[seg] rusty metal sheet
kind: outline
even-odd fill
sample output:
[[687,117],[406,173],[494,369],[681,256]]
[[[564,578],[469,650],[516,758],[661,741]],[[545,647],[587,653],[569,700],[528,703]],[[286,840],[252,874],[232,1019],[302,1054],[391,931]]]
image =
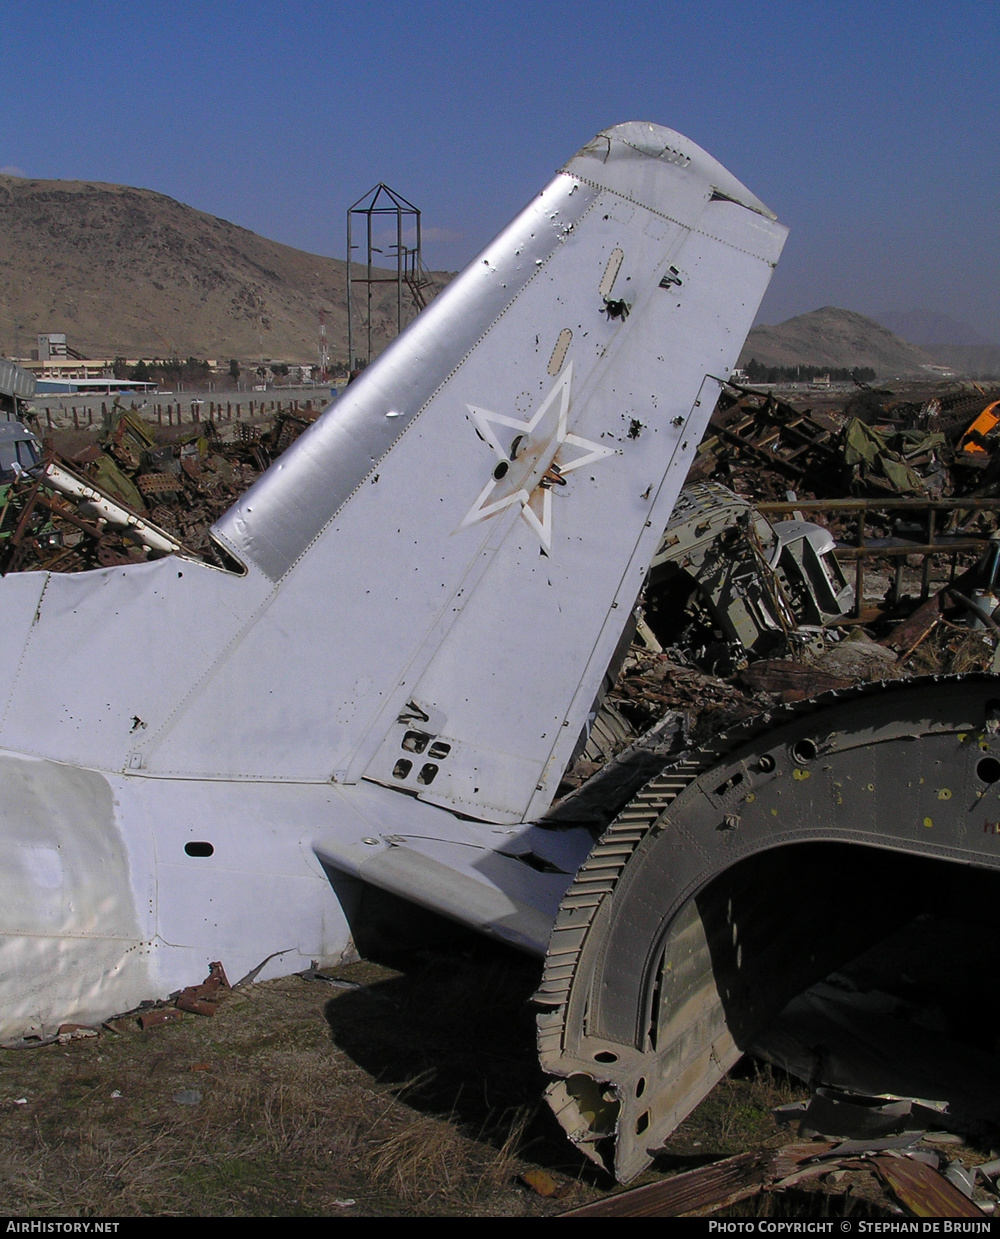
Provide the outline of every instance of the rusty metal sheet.
[[200,999],[183,992],[174,1003],[179,1010],[210,1017],[216,1015],[217,1004]]
[[592,1217],[660,1217],[695,1216],[718,1209],[755,1194],[762,1188],[772,1160],[772,1154],[762,1151],[741,1154],[679,1174],[663,1181],[620,1193],[567,1212],[561,1216]]
[[828,674],[806,665],[779,659],[764,659],[750,665],[739,673],[739,682],[753,690],[779,694],[784,701],[804,700],[824,692],[846,688],[851,684],[850,680]]
[[983,1218],[987,1216],[969,1198],[937,1171],[925,1163],[908,1158],[880,1155],[874,1159],[874,1166],[880,1177],[909,1212],[916,1217],[956,1217]]
[[144,1031],[154,1027],[177,1022],[182,1018],[181,1012],[175,1008],[158,1008],[139,1014],[139,1024]]

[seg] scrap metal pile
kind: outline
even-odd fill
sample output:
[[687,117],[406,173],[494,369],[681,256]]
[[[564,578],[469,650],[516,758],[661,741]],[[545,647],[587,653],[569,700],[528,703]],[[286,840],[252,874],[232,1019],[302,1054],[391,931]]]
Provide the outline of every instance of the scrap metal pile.
[[861,388],[839,408],[801,409],[773,394],[733,386],[725,388],[683,493],[650,568],[634,643],[606,700],[640,731],[667,710],[683,711],[699,736],[780,701],[791,701],[869,680],[993,668],[1000,628],[992,617],[1000,565],[1000,392],[961,388],[941,394],[893,393]]
[[1000,451],[1000,402],[979,389],[905,400],[863,388],[840,409],[818,414],[796,408],[772,394],[725,389],[703,446],[654,556],[631,634],[605,679],[605,694],[547,819],[599,825],[612,819],[664,761],[751,716],[766,715],[780,705],[869,682],[921,675],[1000,670],[1000,626],[993,618],[1000,572]]
[[[762,1194],[771,1196],[771,1216],[810,1217],[836,1215],[861,1217],[939,1217],[980,1219],[980,1226],[995,1210],[1000,1160],[966,1165],[961,1157],[951,1158],[936,1138],[915,1130],[890,1139],[817,1139],[785,1145],[781,1148],[750,1151],[712,1162],[566,1212],[563,1216],[588,1217],[715,1217],[738,1216],[724,1211],[737,1203]],[[818,1192],[838,1200],[840,1208],[821,1207],[816,1214],[805,1201]],[[809,1227],[809,1222],[771,1222],[769,1229]],[[951,1229],[963,1229],[970,1224],[956,1223]]]
[[730,385],[724,388],[688,480],[716,479],[754,501],[779,499],[790,486],[801,498],[828,499],[850,496],[983,496],[996,494],[1000,480],[1000,460],[992,453],[1000,438],[1000,390],[961,386],[945,393],[894,392],[862,386],[838,408],[800,408],[770,392]]
[[[563,790],[575,788],[657,721],[679,713],[695,739],[781,702],[869,680],[934,672],[990,669],[1000,629],[991,617],[1000,552],[991,542],[1000,514],[1000,395],[969,386],[942,392],[888,392],[860,386],[839,408],[802,409],[770,392],[726,386],[650,569],[631,644],[609,675],[604,706]],[[75,571],[137,561],[177,551],[217,560],[208,528],[310,423],[312,417],[280,412],[271,422],[158,427],[117,402],[96,434],[68,434],[56,445],[43,434],[22,400],[0,422],[0,571]]]
[[0,568],[1,572],[36,570],[70,572],[134,562],[179,550],[211,560],[218,554],[207,533],[212,524],[313,420],[290,412],[279,413],[268,426],[237,421],[221,429],[211,421],[166,431],[145,421],[135,409],[116,406],[93,442],[58,452],[50,439],[42,440],[28,413],[23,421],[0,422]]
[[[601,829],[626,809],[665,765],[681,770],[693,751],[748,716],[785,717],[785,705],[868,682],[931,674],[1000,670],[1000,628],[994,618],[1000,574],[1000,405],[996,393],[959,391],[919,401],[863,390],[841,409],[812,413],[767,394],[732,389],[721,400],[702,450],[658,547],[636,615],[635,632],[549,820]],[[1000,1207],[1000,1109],[988,1082],[997,1072],[995,1031],[970,1025],[962,996],[976,983],[966,974],[958,982],[954,961],[967,950],[968,924],[934,912],[920,917],[791,1001],[749,1051],[804,1083],[809,1098],[775,1113],[780,1124],[797,1125],[797,1143],[739,1154],[576,1211],[595,1216],[666,1216],[716,1213],[746,1196],[811,1191],[843,1197],[845,1213],[863,1202],[871,1216],[943,1216],[981,1218]]]

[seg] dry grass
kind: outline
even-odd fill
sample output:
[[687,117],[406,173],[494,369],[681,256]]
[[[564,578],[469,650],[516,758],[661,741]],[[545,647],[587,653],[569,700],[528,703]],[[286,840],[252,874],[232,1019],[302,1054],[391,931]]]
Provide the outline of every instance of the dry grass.
[[414,1119],[391,1135],[373,1142],[369,1148],[366,1161],[369,1181],[405,1201],[419,1201],[436,1192],[453,1193],[468,1199],[470,1204],[483,1203],[512,1183],[522,1165],[517,1153],[527,1124],[527,1114],[523,1112],[513,1118],[508,1135],[498,1149],[492,1149],[484,1158],[482,1142],[464,1139],[453,1115],[445,1119],[429,1115]]
[[984,633],[942,623],[925,642],[918,647],[906,664],[909,675],[940,674],[958,674],[988,670],[993,660],[993,644]]
[[[362,963],[341,971],[360,985],[350,991],[295,977],[254,986],[229,997],[212,1020],[189,1015],[176,1024],[28,1051],[0,1051],[0,1194],[6,1214],[18,1216],[545,1216],[585,1203],[613,1186],[569,1145],[540,1098],[543,1082],[535,1057],[533,1012],[527,1000],[537,981],[536,964],[487,945],[413,957],[398,968]],[[776,1072],[746,1063],[720,1084],[672,1138],[651,1177],[744,1149],[785,1143],[790,1134],[775,1127],[770,1108],[805,1091]],[[519,1183],[521,1173],[543,1167],[568,1189],[560,1199],[543,1199]],[[179,1105],[174,1096],[192,1088],[202,1094],[198,1105]]]
[[705,1155],[726,1156],[756,1148],[776,1148],[794,1139],[794,1133],[776,1124],[772,1112],[776,1107],[808,1096],[808,1088],[769,1064],[747,1058],[743,1060],[718,1084],[689,1118],[684,1121],[666,1142],[661,1164],[667,1166]]
[[[257,1215],[544,1214],[560,1209],[518,1185],[516,1176],[536,1163],[521,1154],[528,1141],[544,1156],[554,1147],[572,1175],[580,1169],[573,1150],[562,1144],[541,1104],[526,997],[535,973],[530,964],[432,958],[417,962],[410,974],[364,964],[344,971],[364,981],[360,989],[344,990],[294,977],[253,987],[230,997],[213,1020],[193,1016],[149,1032],[102,1033],[100,1038],[30,1051],[0,1051],[0,1192],[6,1213],[21,1216]],[[192,1088],[202,1094],[199,1105],[179,1105],[174,1096]],[[595,1188],[581,1185],[584,1200]]]

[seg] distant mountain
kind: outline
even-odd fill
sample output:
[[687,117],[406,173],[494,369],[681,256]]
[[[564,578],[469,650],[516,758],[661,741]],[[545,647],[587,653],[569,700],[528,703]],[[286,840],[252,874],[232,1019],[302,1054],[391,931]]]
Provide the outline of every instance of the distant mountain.
[[[249,360],[261,355],[277,360],[315,363],[318,354],[319,310],[325,308],[331,360],[347,358],[346,263],[288,247],[149,190],[103,183],[39,180],[0,175],[0,354],[13,353],[16,341],[25,357],[37,333],[66,332],[70,346],[86,356],[195,356]],[[375,285],[373,332],[376,352],[396,333],[396,293],[394,284]],[[436,288],[450,277],[438,272]]]
[[923,350],[894,334],[876,321],[853,311],[827,306],[776,325],[760,325],[752,329],[740,357],[740,366],[754,359],[766,366],[785,366],[806,365],[839,368],[872,367],[880,377],[927,374],[927,367],[936,364],[935,358]]
[[939,345],[968,347],[989,345],[989,341],[969,323],[952,317],[942,312],[926,309],[909,310],[885,310],[874,315],[875,320],[899,336],[923,348],[932,350]]
[[995,379],[1000,377],[1000,345],[953,345],[941,344],[928,349],[939,363],[950,367],[970,379]]

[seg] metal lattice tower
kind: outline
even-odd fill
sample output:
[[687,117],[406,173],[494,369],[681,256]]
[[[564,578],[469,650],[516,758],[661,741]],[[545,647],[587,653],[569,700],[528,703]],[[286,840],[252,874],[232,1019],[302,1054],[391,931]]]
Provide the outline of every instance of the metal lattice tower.
[[326,310],[321,308],[319,312],[319,340],[318,349],[320,378],[325,381],[328,376],[329,368],[329,349],[326,322]]
[[[408,292],[417,313],[426,305],[425,291],[433,284],[422,265],[421,246],[421,211],[381,181],[347,210],[347,283],[349,368],[354,369],[359,361],[355,349],[354,294],[353,285],[362,284],[366,314],[361,325],[367,336],[366,364],[372,360],[372,301],[374,284],[395,283],[397,288],[397,332],[402,331],[404,314],[404,287]],[[396,216],[396,241],[388,250],[395,250],[396,272],[392,275],[376,275],[373,255],[383,253],[373,243],[373,224],[376,216]],[[364,276],[355,276],[352,272],[354,250],[362,248],[353,243],[354,216],[364,217],[366,259]],[[415,228],[415,246],[407,247],[404,243],[404,230],[409,223]]]

